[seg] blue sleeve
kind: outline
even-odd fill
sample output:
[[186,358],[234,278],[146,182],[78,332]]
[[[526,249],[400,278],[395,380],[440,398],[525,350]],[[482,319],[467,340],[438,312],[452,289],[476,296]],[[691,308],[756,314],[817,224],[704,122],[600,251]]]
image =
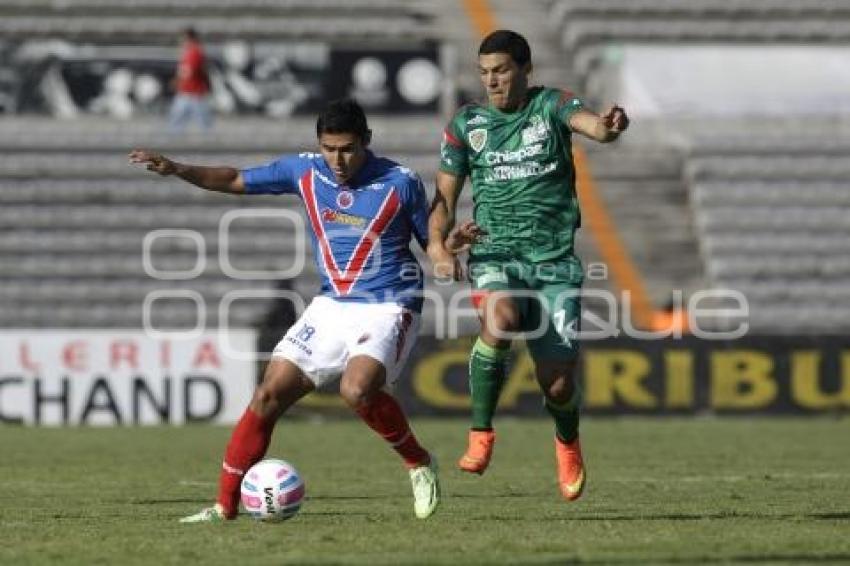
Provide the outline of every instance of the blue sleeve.
[[423,250],[426,249],[428,240],[428,224],[429,208],[428,201],[424,185],[419,175],[414,173],[408,183],[408,191],[406,198],[405,206],[412,229],[413,234]]
[[298,174],[302,161],[300,157],[295,155],[286,155],[265,165],[243,169],[241,172],[245,186],[245,192],[249,194],[284,194],[297,193],[297,186]]

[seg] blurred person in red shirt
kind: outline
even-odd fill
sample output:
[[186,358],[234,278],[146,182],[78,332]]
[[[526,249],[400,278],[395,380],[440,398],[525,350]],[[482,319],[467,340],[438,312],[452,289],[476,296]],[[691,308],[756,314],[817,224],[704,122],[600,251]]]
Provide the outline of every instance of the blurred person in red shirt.
[[182,51],[176,74],[172,82],[175,93],[170,112],[169,119],[171,130],[176,133],[182,132],[191,118],[195,118],[203,130],[209,129],[212,124],[212,114],[208,101],[208,97],[210,90],[210,83],[206,68],[206,59],[196,31],[192,28],[185,28],[182,33]]

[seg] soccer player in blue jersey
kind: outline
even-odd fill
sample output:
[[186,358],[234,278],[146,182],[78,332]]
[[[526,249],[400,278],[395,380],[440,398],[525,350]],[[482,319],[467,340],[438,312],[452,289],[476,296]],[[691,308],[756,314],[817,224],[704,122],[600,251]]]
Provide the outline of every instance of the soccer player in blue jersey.
[[417,337],[422,303],[423,275],[410,248],[411,238],[426,247],[428,206],[422,182],[414,172],[368,150],[371,135],[363,110],[352,100],[333,101],[316,121],[320,153],[287,154],[266,165],[240,170],[230,167],[207,167],[179,163],[157,153],[134,149],[129,159],[163,176],[176,176],[203,189],[234,194],[291,194],[299,197],[306,208],[317,265],[322,279],[322,290],[275,348],[263,379],[231,437],[224,455],[216,504],[181,520],[185,522],[209,522],[237,517],[241,478],[246,471],[266,454],[276,420],[299,399],[328,381],[340,379],[340,394],[348,405],[399,454],[409,471],[413,490],[415,515],[423,519],[433,514],[441,498],[435,459],[418,443],[398,402],[383,388],[397,379]]

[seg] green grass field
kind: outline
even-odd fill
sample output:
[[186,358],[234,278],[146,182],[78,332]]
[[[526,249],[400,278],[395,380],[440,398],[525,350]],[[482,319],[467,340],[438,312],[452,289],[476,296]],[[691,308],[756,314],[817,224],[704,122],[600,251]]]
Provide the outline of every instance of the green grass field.
[[0,564],[504,564],[748,562],[789,563],[850,562],[850,420],[658,419],[588,419],[582,429],[590,482],[583,499],[571,505],[558,499],[549,421],[501,421],[495,459],[488,473],[480,478],[461,475],[452,466],[464,443],[465,421],[422,420],[414,422],[420,437],[442,460],[443,506],[429,521],[414,518],[407,476],[392,452],[357,421],[335,421],[322,424],[284,421],[278,426],[269,454],[295,462],[307,482],[308,499],[299,516],[283,524],[261,524],[244,517],[230,524],[180,525],[176,519],[211,502],[227,429],[207,427],[136,429],[30,429],[0,426]]

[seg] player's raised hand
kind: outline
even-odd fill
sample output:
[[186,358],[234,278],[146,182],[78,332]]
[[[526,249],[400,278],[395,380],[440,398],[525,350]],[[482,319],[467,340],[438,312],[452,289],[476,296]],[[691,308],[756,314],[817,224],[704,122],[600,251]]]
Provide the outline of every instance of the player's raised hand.
[[474,220],[468,219],[456,227],[450,232],[445,241],[445,247],[450,253],[455,254],[468,250],[471,246],[479,241],[482,236],[486,235],[486,231],[476,224]]
[[624,109],[620,106],[614,105],[600,115],[608,131],[614,133],[619,133],[627,129],[629,124],[629,120]]
[[175,162],[160,154],[139,149],[135,149],[129,153],[129,159],[131,163],[145,164],[147,170],[155,172],[162,176],[166,176],[175,174],[177,170]]

